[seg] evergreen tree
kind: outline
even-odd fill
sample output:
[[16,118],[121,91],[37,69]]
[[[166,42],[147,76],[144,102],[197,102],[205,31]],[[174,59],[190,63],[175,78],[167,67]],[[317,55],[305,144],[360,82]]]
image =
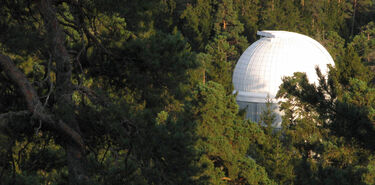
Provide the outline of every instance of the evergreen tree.
[[250,136],[260,131],[257,125],[237,120],[237,115],[238,108],[233,95],[226,95],[226,92],[221,85],[213,82],[209,82],[205,85],[199,85],[194,91],[191,103],[190,114],[197,125],[197,133],[199,137],[195,147],[198,152],[203,154],[198,162],[198,166],[203,167],[204,172],[197,177],[207,176],[209,184],[224,184],[228,183],[239,184],[275,184],[268,177],[263,167],[259,166],[252,158],[246,155],[249,146],[254,140]]
[[343,56],[345,52],[345,40],[341,37],[339,36],[337,32],[329,31],[325,37],[325,39],[320,41],[323,44],[330,54],[335,62],[337,62],[341,56]]
[[294,1],[269,0],[265,1],[262,1],[261,5],[260,14],[260,29],[271,30],[280,30],[299,31],[303,30],[303,21],[302,23],[300,12],[298,8],[294,3],[296,2]]
[[182,28],[180,28],[185,37],[189,40],[191,44],[196,51],[203,51],[206,45],[212,36],[212,31],[214,15],[215,10],[213,5],[215,1],[209,0],[198,0],[193,4],[187,4],[186,8],[182,14],[181,13],[181,18],[183,22]]
[[[369,118],[372,117],[371,108],[364,104],[358,103],[365,101],[372,105],[372,96],[362,94],[372,91],[365,83],[357,80],[350,80],[349,85],[352,88],[346,89],[341,89],[342,94],[338,93],[337,87],[341,85],[335,81],[335,76],[330,76],[327,81],[321,74],[319,70],[316,70],[320,79],[320,85],[309,84],[305,74],[297,73],[292,77],[285,78],[278,96],[289,100],[281,104],[281,109],[285,111],[285,115],[283,121],[287,142],[291,145],[295,155],[295,168],[298,172],[296,178],[295,183],[300,184],[332,184],[338,182],[341,184],[359,184],[366,183],[359,177],[366,174],[363,170],[368,163],[373,144],[372,136],[366,134],[373,133],[373,127]],[[330,181],[326,181],[327,178],[335,180]],[[351,101],[353,97],[357,101]]]
[[[99,1],[91,3],[87,1],[53,3],[49,0],[45,0],[29,6],[28,1],[21,1],[19,5],[7,0],[1,8],[2,31],[10,32],[18,27],[28,31],[33,35],[20,35],[19,40],[25,40],[25,44],[14,45],[15,35],[1,36],[1,46],[0,65],[4,73],[1,74],[1,89],[8,90],[1,92],[8,97],[13,97],[8,101],[2,101],[2,113],[0,117],[2,130],[7,131],[1,133],[1,157],[5,162],[1,163],[1,179],[4,184],[38,184],[61,183],[82,184],[92,183],[107,184],[192,184],[197,183],[191,178],[199,171],[192,162],[196,155],[191,147],[194,142],[194,133],[188,132],[194,130],[192,126],[176,120],[177,114],[182,108],[181,102],[186,96],[189,83],[187,70],[193,69],[198,65],[188,45],[177,31],[169,34],[153,31],[151,27],[145,29],[134,26],[134,33],[126,29],[125,19],[118,11],[126,9],[124,4],[111,10],[107,7],[102,7]],[[163,109],[172,113],[166,125],[155,125],[155,118]],[[12,13],[14,6],[21,11],[19,15]],[[160,142],[165,142],[165,146],[160,148]],[[148,142],[149,138],[153,138],[154,143]],[[166,70],[153,71],[161,67]],[[157,47],[162,43],[163,48]],[[184,160],[181,154],[186,155]],[[132,79],[129,75],[137,78]]]
[[353,40],[350,44],[355,50],[361,58],[361,60],[366,66],[373,65],[374,65],[374,58],[375,38],[374,39],[375,29],[374,24],[375,23],[371,22],[366,25],[367,26],[362,27],[360,34],[356,35],[353,39]]
[[[374,5],[372,0],[169,0],[134,1],[130,0],[113,1],[101,0],[59,1],[1,0],[0,8],[0,184],[277,184],[374,184],[374,76],[370,71],[374,64]],[[336,62],[336,66],[331,68],[330,76],[326,79],[319,73],[320,85],[309,84],[306,75],[299,73],[285,79],[279,94],[285,101],[280,105],[284,112],[282,132],[276,132],[269,126],[274,118],[269,104],[262,117],[263,124],[251,123],[240,118],[232,91],[231,79],[234,66],[245,48],[257,39],[256,31],[263,29],[280,29],[299,32],[312,36],[325,45]]]
[[260,5],[259,7],[260,1],[258,0],[233,0],[233,4],[236,8],[238,15],[239,19],[244,26],[244,30],[243,35],[245,35],[250,44],[256,40],[256,33],[258,30],[259,13]]
[[340,84],[342,84],[345,89],[349,86],[349,82],[351,78],[356,78],[360,80],[365,81],[367,82],[371,80],[371,75],[369,69],[365,67],[361,61],[359,56],[358,55],[354,50],[353,46],[349,45],[346,49],[344,55],[338,59],[336,66],[337,70],[336,71],[336,77]]
[[206,52],[201,54],[201,60],[203,60],[205,65],[207,80],[211,80],[219,83],[223,85],[228,92],[232,92],[231,76],[237,60],[242,52],[247,46],[247,42],[244,36],[240,35],[243,31],[243,25],[238,19],[237,12],[235,9],[231,0],[222,0],[224,1],[219,1],[217,5],[218,7],[215,13],[214,25],[213,30],[214,32],[213,39],[206,47]]
[[255,136],[255,138],[259,137],[263,138],[257,140],[251,146],[249,151],[249,155],[255,159],[258,163],[265,168],[271,179],[272,179],[279,184],[293,184],[294,180],[294,175],[291,155],[290,152],[283,142],[283,138],[282,133],[277,129],[273,126],[276,116],[274,112],[275,107],[270,99],[267,99],[266,106],[262,113],[259,125],[263,132],[257,134],[261,136]]

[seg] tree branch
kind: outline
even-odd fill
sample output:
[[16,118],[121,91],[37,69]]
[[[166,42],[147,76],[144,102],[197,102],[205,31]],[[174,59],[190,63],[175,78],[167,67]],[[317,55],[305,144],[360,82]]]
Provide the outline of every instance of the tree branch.
[[[49,47],[52,48],[52,55],[56,65],[56,86],[55,90],[56,104],[57,105],[55,111],[57,116],[62,119],[57,122],[58,128],[70,134],[69,136],[74,138],[78,145],[67,143],[64,148],[66,150],[70,184],[90,184],[86,169],[84,152],[85,150],[83,140],[79,133],[80,131],[79,124],[76,118],[72,96],[74,92],[72,81],[72,70],[73,70],[71,57],[68,52],[66,45],[66,36],[58,20],[56,10],[57,6],[52,4],[52,0],[40,0],[38,7],[43,17],[44,26],[47,31],[47,41]],[[64,123],[63,119],[69,120],[68,125]]]
[[[43,121],[48,124],[49,127],[58,132],[69,137],[70,138],[81,147],[84,148],[84,143],[82,137],[73,129],[61,120],[56,121],[53,115],[52,115],[45,110],[42,103],[39,98],[36,92],[30,83],[25,76],[15,65],[10,58],[0,53],[0,65],[3,70],[18,87],[20,89],[23,96],[26,101],[27,105],[27,109],[35,118]],[[3,117],[11,114],[10,112],[8,115],[4,114],[1,114]],[[26,114],[22,110],[19,114]],[[2,118],[0,115],[0,119]]]
[[6,120],[13,118],[11,117],[25,116],[30,114],[30,112],[26,110],[23,111],[15,112],[10,111],[10,112],[0,114],[0,129],[7,127],[8,123],[8,121]]
[[98,95],[96,92],[91,89],[84,86],[75,86],[74,89],[78,91],[82,94],[86,95],[93,103],[103,105],[101,106],[108,107],[110,104],[110,102],[106,97]]

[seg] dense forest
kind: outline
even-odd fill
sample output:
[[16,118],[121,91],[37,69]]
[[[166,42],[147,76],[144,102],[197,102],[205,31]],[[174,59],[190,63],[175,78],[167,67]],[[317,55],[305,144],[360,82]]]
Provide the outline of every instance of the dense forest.
[[[375,184],[375,1],[371,0],[0,0],[0,184],[53,184],[57,185],[70,184],[140,184],[166,185],[201,184],[294,184],[299,185],[316,184]],[[336,62],[326,77],[317,69],[320,84],[310,84],[303,72],[284,78],[277,96],[286,100],[279,105],[284,112],[282,130],[277,132],[270,126],[275,116],[271,108],[264,111],[261,124],[245,120],[243,110],[239,110],[233,93],[232,76],[234,67],[241,54],[248,46],[259,38],[256,34],[256,30],[286,30],[309,35],[325,46]]]

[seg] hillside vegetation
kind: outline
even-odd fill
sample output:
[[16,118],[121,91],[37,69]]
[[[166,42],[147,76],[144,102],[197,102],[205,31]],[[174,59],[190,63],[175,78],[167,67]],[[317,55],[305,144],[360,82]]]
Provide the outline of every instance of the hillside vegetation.
[[[19,185],[47,184],[62,185],[66,184],[153,185],[228,184],[234,185],[277,184],[316,185],[321,184],[362,185],[375,183],[375,2],[370,0],[10,0],[0,0],[0,184]],[[287,100],[280,105],[284,111],[282,131],[276,133],[270,126],[274,117],[271,107],[262,114],[263,126],[244,119],[243,110],[239,110],[233,94],[232,75],[235,64],[244,50],[258,38],[256,30],[285,30],[305,34],[317,40],[325,46],[335,61],[328,76],[321,75],[319,69],[320,84],[309,84],[305,74],[296,72],[293,76],[284,78],[278,96]]]

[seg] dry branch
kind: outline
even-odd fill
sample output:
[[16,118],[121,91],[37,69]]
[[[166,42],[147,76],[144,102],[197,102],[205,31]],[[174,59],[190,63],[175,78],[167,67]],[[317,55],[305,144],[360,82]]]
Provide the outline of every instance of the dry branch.
[[0,128],[1,130],[6,127],[8,126],[8,120],[11,119],[13,118],[11,117],[15,117],[26,116],[30,114],[30,112],[26,110],[24,111],[14,112],[12,111],[5,113],[0,114]]

